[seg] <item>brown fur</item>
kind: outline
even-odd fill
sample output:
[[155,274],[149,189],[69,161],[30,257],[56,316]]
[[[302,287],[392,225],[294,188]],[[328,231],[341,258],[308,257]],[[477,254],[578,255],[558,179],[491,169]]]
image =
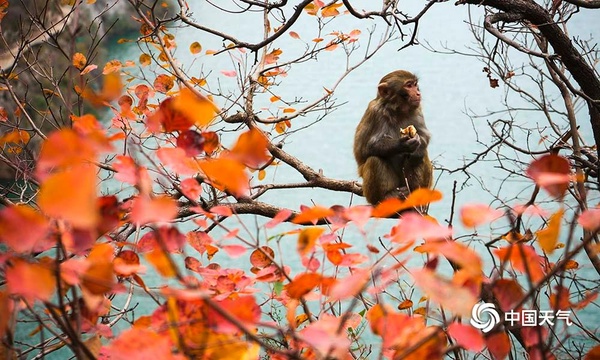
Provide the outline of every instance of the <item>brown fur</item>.
[[[354,144],[354,154],[357,162],[359,175],[363,178],[363,193],[369,203],[376,204],[389,197],[403,198],[416,189],[422,187],[432,187],[432,166],[426,150],[431,136],[425,124],[420,105],[421,97],[417,83],[418,79],[408,71],[399,70],[386,75],[380,80],[377,97],[371,101],[356,130]],[[412,124],[417,129],[417,134],[414,138],[401,134],[401,130]]]

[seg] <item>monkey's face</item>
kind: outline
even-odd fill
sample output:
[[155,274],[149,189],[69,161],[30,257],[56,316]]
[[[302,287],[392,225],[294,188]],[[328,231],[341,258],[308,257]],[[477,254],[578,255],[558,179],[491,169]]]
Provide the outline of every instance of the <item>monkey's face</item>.
[[402,95],[411,106],[416,107],[420,106],[421,99],[421,95],[417,80],[415,79],[410,79],[405,82],[402,88]]
[[421,94],[419,89],[417,77],[408,71],[398,70],[387,75],[382,78],[378,86],[378,96],[385,104],[404,109],[403,111],[410,111],[419,107],[421,100]]

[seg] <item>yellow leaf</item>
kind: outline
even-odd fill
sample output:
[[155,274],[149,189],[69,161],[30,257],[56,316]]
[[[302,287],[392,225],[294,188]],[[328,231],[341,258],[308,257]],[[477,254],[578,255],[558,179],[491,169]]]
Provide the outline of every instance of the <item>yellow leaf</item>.
[[87,62],[86,58],[83,54],[78,52],[73,55],[73,61],[72,59],[73,66],[77,68],[79,71],[83,70]]
[[258,179],[262,181],[266,176],[266,171],[263,169],[262,168],[259,172],[258,177]]
[[563,208],[555,213],[551,216],[548,222],[548,226],[544,229],[540,230],[536,232],[537,237],[540,244],[545,253],[550,254],[555,250],[557,245],[559,236],[562,217],[564,213]]
[[139,58],[139,62],[142,66],[146,66],[150,65],[151,61],[151,57],[149,54],[143,53],[142,53]]
[[309,227],[302,230],[299,235],[297,245],[297,249],[300,255],[305,255],[311,252],[313,249],[317,239],[321,236],[325,229],[321,227]]
[[197,54],[201,52],[202,48],[201,44],[198,42],[193,42],[190,46],[190,52],[193,54]]

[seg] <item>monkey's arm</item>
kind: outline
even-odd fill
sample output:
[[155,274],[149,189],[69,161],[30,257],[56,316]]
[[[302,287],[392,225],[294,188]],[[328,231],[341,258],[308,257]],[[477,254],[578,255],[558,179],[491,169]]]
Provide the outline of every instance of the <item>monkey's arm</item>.
[[388,158],[403,153],[412,153],[417,149],[420,144],[419,136],[412,138],[408,136],[403,136],[399,138],[394,138],[388,135],[385,135],[381,137],[373,137],[366,143],[365,151],[366,157],[375,156],[383,158]]

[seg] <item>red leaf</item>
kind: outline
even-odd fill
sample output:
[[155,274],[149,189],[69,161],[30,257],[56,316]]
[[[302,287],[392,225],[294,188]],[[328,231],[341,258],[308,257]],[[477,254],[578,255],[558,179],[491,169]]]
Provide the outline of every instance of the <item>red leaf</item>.
[[488,349],[494,360],[502,360],[506,358],[510,352],[511,346],[510,340],[508,336],[505,332],[500,332],[487,336],[486,342]]
[[600,207],[595,208],[586,210],[582,212],[578,219],[578,223],[585,229],[589,231],[594,232],[600,230]]
[[569,162],[566,158],[553,154],[546,155],[532,162],[526,172],[529,177],[536,182],[537,185],[544,189],[554,197],[562,197],[569,186],[570,176],[571,171]]
[[196,200],[199,199],[202,193],[202,188],[198,182],[195,178],[189,178],[182,181],[181,180],[180,186],[182,193],[187,197],[192,200]]
[[176,216],[178,212],[178,204],[172,199],[166,196],[151,198],[141,195],[134,199],[130,216],[132,221],[139,225],[156,222],[167,222],[173,220]]
[[185,130],[180,133],[177,139],[177,147],[183,149],[185,152],[186,156],[193,157],[201,154],[204,150],[204,144],[205,140],[203,136],[199,133],[193,130]]
[[192,175],[196,174],[199,170],[199,166],[197,161],[187,156],[184,149],[178,148],[161,148],[156,151],[156,154],[161,161],[163,163],[169,167],[175,172],[180,175]]
[[348,326],[341,326],[340,321],[341,317],[338,318],[328,314],[324,314],[319,317],[319,320],[310,324],[300,331],[299,336],[301,340],[307,343],[321,355],[319,358],[331,357],[332,358],[343,359],[347,357],[349,352],[350,342],[344,330],[339,332],[340,327],[344,329]]
[[463,224],[467,227],[476,227],[482,224],[495,220],[503,215],[503,211],[499,210],[491,209],[488,205],[482,204],[467,204],[462,207],[460,211],[461,217]]
[[494,282],[493,287],[493,292],[497,299],[501,309],[505,312],[512,310],[516,310],[515,305],[522,300],[523,296],[523,290],[519,284],[515,280],[503,279],[499,279]]
[[369,269],[354,269],[352,275],[338,281],[333,285],[329,291],[329,301],[335,301],[347,299],[351,297],[355,296],[360,292],[370,279],[371,274]]
[[271,220],[265,224],[265,228],[269,229],[274,227],[284,221],[288,219],[292,215],[292,211],[288,209],[284,209],[280,211],[279,211],[275,217]]
[[479,301],[469,289],[454,284],[447,280],[440,277],[432,271],[427,269],[412,270],[412,275],[417,285],[434,301],[458,315],[470,317],[473,306]]
[[452,230],[446,226],[439,225],[433,218],[424,216],[414,213],[409,213],[402,216],[397,225],[392,229],[391,234],[385,236],[392,241],[401,243],[410,242],[423,238],[426,239],[443,239],[452,235]]
[[50,268],[49,264],[29,263],[22,259],[12,258],[9,264],[6,268],[6,278],[8,293],[20,296],[25,300],[30,303],[37,299],[48,302],[54,293],[56,282],[54,275]]
[[471,326],[455,322],[448,326],[448,334],[454,338],[457,342],[457,344],[466,349],[471,351],[478,352],[482,351],[485,346],[485,342],[483,337],[480,331]]
[[[35,249],[38,241],[46,236],[49,229],[48,221],[38,212],[28,206],[21,205],[17,206],[11,206],[0,210],[0,240],[6,244],[16,252],[27,253]],[[37,249],[41,251],[46,249]]]

